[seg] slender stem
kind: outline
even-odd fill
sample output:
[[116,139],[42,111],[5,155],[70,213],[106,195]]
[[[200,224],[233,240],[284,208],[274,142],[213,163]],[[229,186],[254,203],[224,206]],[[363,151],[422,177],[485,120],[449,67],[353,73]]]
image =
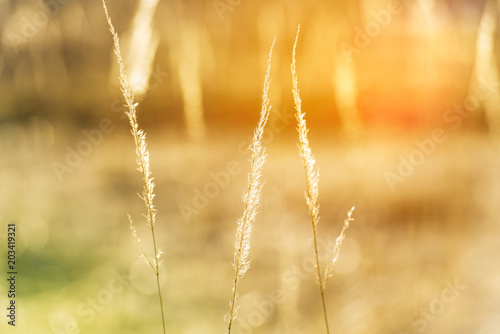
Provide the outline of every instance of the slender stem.
[[232,333],[231,332],[231,329],[233,317],[234,309],[236,301],[236,292],[238,280],[236,276],[234,280],[233,291],[234,291],[233,294],[232,298],[231,305],[230,315],[228,323],[228,334]]
[[[326,326],[327,334],[329,334],[329,329],[326,305],[324,294],[324,287],[321,272],[319,258],[317,243],[317,231],[313,213],[311,209],[309,210],[310,214],[313,231],[313,239],[315,256],[317,272],[319,286],[322,303],[323,312]],[[310,194],[310,188],[308,183],[306,186],[308,195]]]
[[[163,333],[166,334],[165,320],[164,315],[164,311],[162,298],[160,282],[159,262],[158,258],[158,254],[155,235],[154,226],[153,222],[152,224],[151,222],[151,228],[153,241],[153,245],[155,258],[155,270],[157,285],[157,287],[159,298],[160,307],[162,320],[163,329]],[[151,220],[153,214],[151,210],[149,212],[150,218]]]
[[321,294],[323,310],[325,321],[326,329],[328,334],[330,333],[329,330],[328,320],[327,316],[326,305],[324,296],[324,292],[322,289]]
[[158,292],[160,305],[162,320],[163,329],[163,333],[166,334],[166,331],[164,313],[163,304],[161,291],[160,284],[160,279],[159,274],[158,272],[156,276]]
[[327,332],[328,334],[329,332],[328,320],[327,316],[326,305],[324,296],[323,281],[322,283],[321,273],[318,254],[316,237],[316,233],[314,233],[314,246],[316,262],[317,272],[321,297],[323,310]]

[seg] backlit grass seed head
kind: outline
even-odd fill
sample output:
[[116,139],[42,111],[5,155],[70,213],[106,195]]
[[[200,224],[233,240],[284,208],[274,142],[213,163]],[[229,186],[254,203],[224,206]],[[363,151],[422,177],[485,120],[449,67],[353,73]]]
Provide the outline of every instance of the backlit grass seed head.
[[341,234],[336,240],[336,244],[333,250],[333,256],[332,260],[323,272],[321,272],[318,249],[318,230],[317,226],[319,221],[319,205],[318,201],[319,187],[319,172],[316,166],[316,162],[309,143],[308,136],[308,130],[301,102],[300,93],[298,87],[298,80],[296,70],[296,50],[300,29],[300,24],[297,30],[295,42],[293,48],[291,68],[292,78],[292,90],[296,113],[297,127],[299,142],[298,146],[300,158],[305,170],[306,186],[305,197],[311,221],[313,236],[313,246],[315,258],[316,277],[318,282],[323,310],[326,332],[329,333],[328,318],[325,299],[325,292],[327,280],[331,275],[333,266],[337,260],[342,242],[345,237],[345,232],[352,220],[352,214],[354,207],[348,212],[348,217],[345,221]]
[[260,202],[262,187],[261,181],[263,166],[265,162],[266,154],[265,149],[262,143],[264,128],[267,122],[271,108],[269,97],[269,87],[271,82],[271,78],[270,74],[272,54],[276,36],[270,50],[264,82],[262,98],[262,107],[258,124],[254,132],[252,143],[250,147],[252,154],[250,171],[248,175],[248,189],[243,198],[245,208],[242,217],[238,219],[237,224],[236,238],[234,243],[235,251],[232,265],[235,271],[232,290],[233,294],[230,303],[230,310],[225,319],[228,323],[228,333],[230,333],[232,322],[236,317],[237,312],[238,286],[239,280],[243,277],[250,267],[250,261],[248,257],[250,249],[250,245],[252,228]]
[[146,207],[147,214],[144,215],[151,232],[153,244],[153,258],[148,257],[142,244],[129,214],[130,227],[133,235],[140,249],[141,255],[153,270],[155,274],[156,278],[163,330],[166,334],[166,329],[162,298],[160,282],[160,259],[162,252],[157,248],[155,230],[156,210],[153,203],[154,197],[154,184],[150,165],[149,154],[146,142],[146,135],[144,131],[140,129],[137,121],[136,110],[138,103],[135,102],[133,93],[130,86],[125,69],[124,62],[122,58],[118,34],[116,32],[106,6],[105,0],[101,0],[110,31],[113,39],[114,51],[119,67],[119,79],[122,93],[124,97],[127,109],[125,112],[128,118],[131,128],[131,132],[134,139],[136,150],[136,160],[138,167],[143,179],[143,188],[142,195],[138,195],[143,201]]
[[353,206],[348,213],[347,217],[344,221],[344,224],[341,232],[339,236],[337,237],[335,245],[333,249],[333,253],[331,262],[330,262],[325,271],[324,281],[323,279],[324,288],[326,288],[326,284],[328,279],[333,276],[333,268],[338,259],[340,252],[340,248],[345,237],[346,231],[350,225],[350,223],[355,220],[352,217],[355,207]]
[[315,166],[316,162],[308,141],[308,131],[304,113],[302,112],[301,103],[300,92],[298,88],[298,80],[296,72],[296,49],[300,27],[299,25],[293,49],[293,60],[291,65],[292,79],[293,86],[292,90],[296,112],[297,128],[299,135],[299,154],[303,165],[305,169],[307,187],[305,196],[307,204],[309,208],[313,224],[316,226],[319,221],[319,206],[318,202],[319,186],[319,171]]
[[146,217],[149,226],[154,227],[156,215],[156,210],[153,203],[154,197],[154,184],[150,165],[149,152],[147,148],[146,135],[144,131],[139,128],[136,113],[136,108],[139,104],[134,101],[134,95],[132,91],[127,77],[123,59],[121,53],[119,39],[111,20],[104,0],[102,2],[106,17],[113,40],[114,47],[114,51],[119,67],[119,78],[121,90],[124,97],[127,109],[125,112],[128,118],[131,128],[131,132],[134,139],[136,150],[136,159],[137,167],[142,175],[144,184],[141,198],[144,202],[147,208],[147,213]]

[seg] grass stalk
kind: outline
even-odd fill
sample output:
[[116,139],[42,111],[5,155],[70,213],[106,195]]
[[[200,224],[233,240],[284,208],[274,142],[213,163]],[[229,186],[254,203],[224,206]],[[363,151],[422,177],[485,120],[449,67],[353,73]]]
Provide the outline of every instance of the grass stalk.
[[126,74],[125,67],[120,48],[119,38],[113,24],[106,5],[105,0],[102,0],[102,4],[113,40],[114,47],[114,51],[119,67],[119,79],[122,93],[124,97],[127,109],[125,112],[128,118],[131,128],[131,132],[134,139],[136,150],[136,161],[144,182],[142,195],[139,195],[146,207],[147,213],[145,216],[152,235],[154,258],[152,259],[148,256],[142,244],[129,214],[130,227],[133,235],[139,247],[142,256],[155,273],[159,300],[163,329],[163,333],[166,333],[165,321],[160,282],[160,266],[161,262],[160,258],[162,253],[157,246],[155,230],[156,214],[156,210],[154,204],[154,184],[150,164],[145,132],[139,128],[136,112],[137,105]]
[[268,119],[271,108],[268,92],[271,81],[271,74],[270,76],[272,54],[276,36],[271,46],[267,63],[267,68],[264,81],[264,85],[262,99],[262,107],[259,121],[255,131],[250,149],[252,153],[250,171],[248,177],[248,189],[243,198],[245,205],[244,211],[242,216],[237,222],[237,228],[235,244],[234,243],[235,251],[233,265],[235,272],[230,303],[230,310],[226,316],[226,320],[228,324],[228,334],[231,334],[232,324],[237,314],[238,284],[250,267],[250,262],[248,258],[250,247],[250,241],[252,228],[254,223],[260,201],[262,186],[261,181],[262,171],[266,156],[265,148],[262,144],[263,132]]
[[333,252],[332,260],[325,270],[323,275],[322,273],[319,259],[318,246],[318,237],[319,209],[318,197],[319,193],[319,169],[315,166],[316,162],[309,143],[308,136],[308,129],[305,119],[305,115],[301,107],[301,101],[296,70],[296,50],[300,29],[300,24],[297,30],[296,37],[293,48],[291,69],[292,77],[292,90],[296,112],[297,128],[299,136],[299,154],[305,170],[306,184],[306,191],[305,196],[311,221],[313,236],[313,245],[315,257],[316,274],[321,298],[323,314],[326,328],[326,333],[330,333],[325,297],[326,283],[328,279],[332,274],[332,269],[339,255],[341,243],[345,237],[345,232],[352,220],[352,214],[354,207],[349,212],[341,233],[336,242]]
[[293,86],[292,90],[296,112],[295,114],[298,125],[297,129],[299,134],[299,154],[305,169],[306,183],[306,193],[305,195],[311,221],[313,236],[313,243],[317,278],[320,292],[325,323],[327,333],[329,333],[329,327],[324,292],[324,287],[319,259],[317,236],[317,227],[319,220],[319,210],[318,197],[319,191],[318,187],[319,183],[319,171],[315,166],[315,160],[310,147],[307,134],[308,132],[304,114],[301,107],[301,100],[298,87],[298,80],[296,72],[296,50],[300,28],[299,24],[293,48],[292,61],[291,67]]

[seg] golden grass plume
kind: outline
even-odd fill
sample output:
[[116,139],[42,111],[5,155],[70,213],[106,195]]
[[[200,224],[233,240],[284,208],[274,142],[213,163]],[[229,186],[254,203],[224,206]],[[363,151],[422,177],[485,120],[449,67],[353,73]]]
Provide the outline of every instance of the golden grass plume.
[[123,59],[121,54],[119,38],[113,24],[106,5],[105,0],[102,0],[102,4],[113,40],[114,51],[119,67],[119,79],[122,93],[124,97],[127,109],[125,112],[128,118],[131,128],[131,132],[134,139],[136,150],[136,159],[138,167],[143,179],[143,190],[141,198],[145,204],[147,212],[146,217],[148,226],[150,227],[152,235],[154,257],[151,259],[146,253],[138,236],[132,220],[129,214],[130,229],[132,229],[132,233],[140,249],[141,254],[145,259],[155,273],[163,327],[163,332],[166,333],[163,305],[160,284],[160,271],[159,271],[161,251],[157,248],[155,231],[156,211],[154,204],[154,184],[150,164],[145,132],[139,128],[136,112],[137,104],[134,99],[134,95],[131,89],[127,76]]
[[297,128],[299,136],[299,154],[305,170],[306,182],[306,188],[305,197],[311,220],[313,235],[313,243],[315,259],[316,275],[319,286],[325,323],[327,333],[329,333],[329,328],[325,297],[326,282],[332,274],[333,267],[338,258],[341,244],[345,237],[346,230],[353,219],[352,215],[354,207],[349,211],[347,219],[344,221],[344,225],[340,235],[337,239],[334,247],[332,260],[326,268],[323,275],[320,267],[318,248],[318,240],[317,226],[320,220],[318,199],[319,193],[319,169],[315,166],[316,162],[309,143],[308,136],[308,130],[301,102],[300,93],[298,87],[298,80],[296,70],[296,50],[300,29],[300,24],[297,30],[296,38],[293,47],[291,70],[292,76],[292,90],[296,112],[295,114],[297,121]]
[[248,258],[250,247],[250,243],[252,228],[260,201],[262,186],[260,179],[261,179],[263,167],[266,157],[266,153],[265,148],[262,144],[263,132],[268,119],[271,108],[269,97],[269,88],[271,81],[271,63],[273,48],[276,40],[275,36],[271,46],[267,63],[267,68],[264,81],[264,85],[262,97],[262,107],[259,121],[255,131],[250,149],[252,153],[250,171],[248,177],[248,189],[243,198],[245,204],[245,208],[242,217],[238,219],[237,224],[236,238],[234,244],[235,250],[233,264],[235,274],[233,282],[232,295],[230,303],[230,310],[226,316],[226,320],[228,323],[228,333],[230,333],[233,320],[237,317],[238,284],[250,267],[250,262]]

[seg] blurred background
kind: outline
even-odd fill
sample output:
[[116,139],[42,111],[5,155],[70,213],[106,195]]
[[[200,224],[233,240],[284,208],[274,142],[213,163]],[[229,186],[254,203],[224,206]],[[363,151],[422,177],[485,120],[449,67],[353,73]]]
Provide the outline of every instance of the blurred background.
[[[240,285],[240,310],[233,333],[325,333],[321,301],[315,282],[310,222],[304,198],[305,178],[298,154],[290,69],[293,43],[299,22],[301,26],[297,49],[297,73],[312,146],[320,172],[320,251],[324,267],[350,207],[357,206],[326,294],[330,325],[334,333],[437,333],[492,334],[500,331],[500,287],[498,202],[500,198],[500,96],[498,72],[498,1],[366,0],[360,1],[110,0],[106,3],[121,41],[125,66],[137,100],[139,124],[147,133],[156,190],[158,242],[164,253],[162,284],[168,333],[222,333],[226,328],[223,318],[229,309],[233,274],[231,265],[236,222],[242,212],[250,157],[247,148],[259,116],[264,73],[272,39],[277,36],[272,61],[270,96],[273,108],[264,137],[268,153],[262,202],[252,236],[251,268]],[[127,213],[133,217],[146,249],[151,249],[150,235],[140,215],[146,210],[137,195],[143,185],[135,164],[135,149],[124,110],[109,30],[100,0],[0,0],[0,243],[6,246],[8,222],[18,225],[18,316],[16,329],[1,321],[1,333],[161,333],[161,322],[153,274],[142,258],[128,227]],[[0,305],[8,305],[6,279],[0,286]],[[1,267],[6,276],[6,259]]]

